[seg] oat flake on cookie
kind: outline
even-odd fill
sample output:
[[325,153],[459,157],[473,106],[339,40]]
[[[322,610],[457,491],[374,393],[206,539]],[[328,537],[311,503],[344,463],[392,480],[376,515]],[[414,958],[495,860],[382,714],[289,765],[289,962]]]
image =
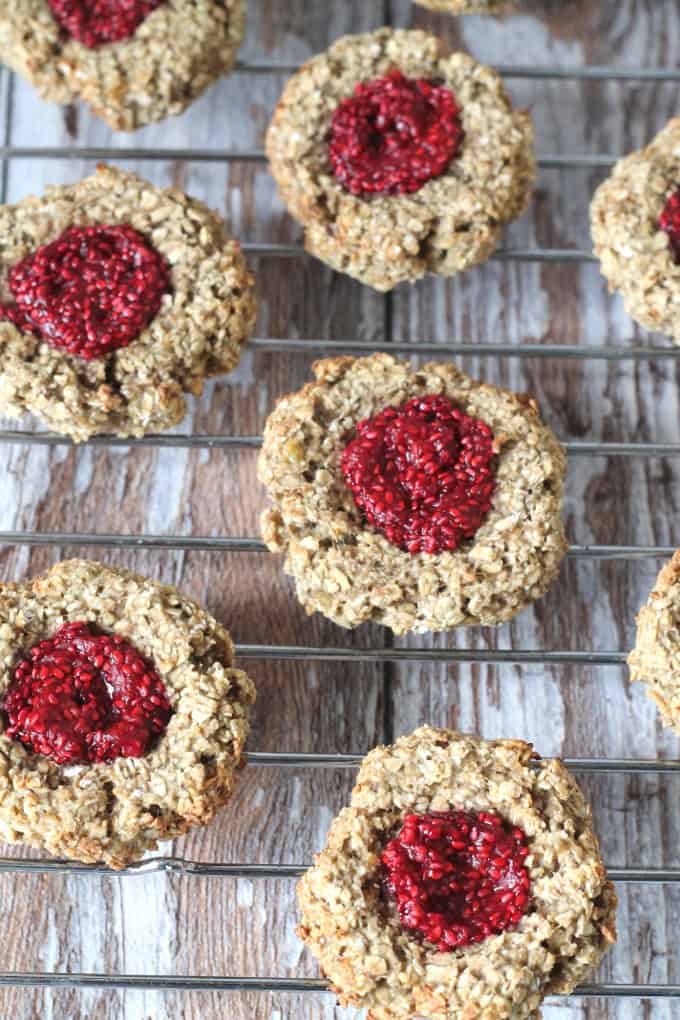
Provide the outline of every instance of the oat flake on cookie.
[[100,862],[122,869],[164,840],[177,837],[196,825],[207,824],[230,797],[242,757],[255,690],[247,675],[233,666],[234,649],[228,633],[214,618],[173,587],[95,561],[73,560],[60,563],[44,575],[23,584],[0,584],[0,839],[91,863]]
[[665,724],[680,734],[680,549],[661,570],[647,601],[638,614],[635,646],[628,659],[632,680],[642,681],[646,686],[647,693],[655,702]]
[[[101,432],[133,437],[167,429],[181,421],[186,411],[186,394],[200,395],[205,378],[230,371],[236,364],[255,323],[254,283],[237,242],[227,236],[223,220],[203,204],[175,189],[159,188],[130,173],[102,166],[91,176],[74,185],[48,188],[43,197],[31,197],[0,210],[0,410],[15,418],[30,411],[52,429],[81,442]],[[76,273],[72,267],[86,241],[89,248]]]
[[0,8],[0,60],[28,79],[45,100],[64,104],[81,97],[113,130],[132,130],[181,112],[221,76],[230,72],[245,31],[246,0],[121,0],[115,18],[110,7],[94,5],[86,0],[9,0]]
[[454,1020],[537,1020],[545,996],[570,993],[595,968],[616,937],[616,894],[604,868],[590,810],[576,782],[560,760],[535,760],[532,746],[519,740],[486,740],[470,735],[424,726],[390,746],[376,748],[365,757],[348,805],[333,821],[325,847],[299,883],[300,935],[317,959],[341,1005],[368,1008],[368,1020]]
[[566,460],[563,448],[540,417],[534,400],[472,380],[449,363],[429,363],[418,369],[385,353],[365,358],[338,357],[314,364],[315,381],[280,399],[266,424],[258,471],[272,501],[262,518],[263,537],[271,551],[283,554],[285,571],[293,576],[299,599],[309,613],[318,611],[344,627],[354,627],[368,621],[382,623],[398,634],[443,629],[469,624],[493,625],[509,619],[549,589],[567,549],[561,515]]
[[441,40],[423,31],[386,29],[342,38],[300,68],[286,85],[269,128],[266,143],[271,169],[288,210],[304,226],[306,249],[332,267],[384,292],[402,281],[414,281],[429,273],[448,276],[488,259],[498,244],[503,226],[520,215],[528,205],[535,169],[532,120],[527,112],[514,111],[499,75],[464,53],[447,54]]
[[597,189],[591,205],[591,228],[595,251],[610,290],[621,292],[626,310],[632,318],[647,328],[667,335],[680,345],[680,118],[673,118],[645,149],[634,152],[617,162],[611,174]]

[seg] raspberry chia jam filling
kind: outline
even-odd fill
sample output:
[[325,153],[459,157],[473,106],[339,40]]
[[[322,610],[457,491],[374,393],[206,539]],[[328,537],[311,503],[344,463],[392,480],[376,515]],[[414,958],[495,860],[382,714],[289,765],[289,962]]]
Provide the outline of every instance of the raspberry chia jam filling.
[[473,538],[490,508],[495,485],[494,442],[491,430],[483,421],[467,416],[445,396],[429,395],[412,399],[399,408],[389,407],[377,415],[358,423],[355,436],[343,451],[341,459],[342,475],[366,521],[381,532],[390,543],[412,554],[422,552],[430,554],[456,549],[463,540]]
[[73,39],[91,49],[96,49],[103,45],[121,41],[131,37],[142,22],[158,7],[167,0],[48,0],[53,15],[61,30]]
[[515,926],[526,912],[530,901],[529,878],[524,861],[529,852],[525,834],[521,829],[507,825],[497,815],[487,812],[472,813],[459,811],[406,816],[400,831],[387,845],[382,855],[383,885],[389,898],[395,903],[403,926],[444,952],[476,943]]
[[668,199],[662,212],[659,219],[659,228],[668,234],[671,248],[675,261],[680,263],[680,188],[678,188]]
[[104,226],[70,227],[53,241],[41,246],[10,269],[7,282],[15,303],[0,304],[0,317],[11,322],[20,330],[32,333],[53,347],[87,360],[103,357],[113,351],[127,346],[140,335],[158,313],[164,295],[170,291],[170,270],[163,256],[153,248],[139,232],[129,226]]
[[7,723],[5,735],[22,743],[29,749],[63,765],[110,762],[120,757],[143,757],[165,730],[172,711],[163,683],[153,666],[121,637],[98,633],[89,622],[72,622],[62,625],[54,636],[33,647],[17,666],[5,696],[3,707]]
[[411,193],[417,191],[428,181],[441,175],[458,153],[463,137],[459,106],[452,91],[441,85],[426,80],[408,78],[395,69],[384,77],[358,84],[352,96],[342,101],[333,114],[329,142],[329,156],[335,177],[346,191],[356,195]]

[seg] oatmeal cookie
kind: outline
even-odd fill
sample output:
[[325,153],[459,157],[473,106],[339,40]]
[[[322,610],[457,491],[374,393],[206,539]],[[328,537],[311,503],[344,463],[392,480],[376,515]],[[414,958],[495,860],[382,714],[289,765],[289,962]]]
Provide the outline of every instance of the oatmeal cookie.
[[421,6],[434,10],[455,14],[478,13],[484,14],[489,13],[501,13],[511,9],[511,3],[507,0],[414,0]]
[[567,549],[561,518],[562,488],[567,463],[562,447],[541,420],[534,401],[472,380],[450,364],[429,363],[418,370],[385,353],[363,358],[340,357],[315,363],[316,381],[281,399],[266,423],[258,473],[274,504],[262,516],[264,538],[271,551],[285,553],[285,568],[295,579],[298,596],[309,613],[318,610],[342,626],[353,627],[370,620],[390,627],[396,633],[444,629],[463,624],[497,625],[546,592]]
[[[326,846],[297,886],[302,922],[298,934],[310,947],[342,1004],[369,1008],[368,1020],[407,1020],[412,1017],[477,1020],[536,1020],[544,996],[570,992],[597,964],[615,937],[616,895],[603,866],[589,808],[575,780],[558,759],[533,762],[532,746],[517,740],[488,741],[453,731],[424,726],[388,747],[378,747],[365,757],[349,804],[333,822]],[[420,863],[427,852],[428,872]]]
[[675,117],[647,147],[618,161],[610,177],[597,189],[591,207],[591,226],[595,253],[600,260],[602,273],[608,281],[610,290],[620,290],[628,314],[648,329],[664,333],[680,343],[680,119]]
[[56,855],[122,868],[156,846],[210,820],[231,795],[248,730],[248,712],[256,693],[246,674],[232,667],[234,647],[225,628],[174,588],[94,561],[65,561],[26,585],[0,585],[0,840],[45,849]]
[[333,267],[383,291],[429,272],[448,276],[487,259],[497,246],[503,225],[521,214],[528,202],[535,171],[532,124],[528,113],[514,111],[498,74],[462,53],[444,55],[442,41],[424,32],[383,28],[373,33],[345,37],[301,68],[287,84],[268,130],[266,147],[272,171],[289,212],[304,225],[306,249]]
[[43,198],[30,197],[15,205],[0,208],[0,347],[0,409],[15,418],[30,410],[54,430],[81,441],[101,432],[133,437],[170,427],[182,420],[186,409],[185,393],[200,395],[205,377],[229,371],[238,363],[242,345],[253,329],[256,314],[253,282],[237,242],[226,237],[223,221],[206,206],[176,190],[158,188],[131,174],[101,166],[94,175],[72,186],[49,188]]
[[662,569],[646,604],[641,609],[637,617],[637,633],[635,646],[628,659],[632,680],[644,682],[649,696],[655,701],[665,724],[680,734],[680,550]]
[[0,9],[0,59],[28,79],[44,99],[63,104],[80,97],[115,130],[130,130],[181,112],[221,76],[231,71],[245,28],[245,0],[127,0],[114,19],[110,6],[103,12],[83,0],[12,0]]

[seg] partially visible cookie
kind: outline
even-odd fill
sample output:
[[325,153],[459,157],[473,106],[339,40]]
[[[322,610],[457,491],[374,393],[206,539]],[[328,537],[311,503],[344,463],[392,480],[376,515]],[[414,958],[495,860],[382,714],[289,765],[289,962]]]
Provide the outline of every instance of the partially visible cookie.
[[508,10],[511,5],[509,0],[414,0],[421,6],[431,9],[455,14],[476,13],[498,13]]
[[680,118],[674,118],[643,150],[635,152],[617,162],[610,177],[597,189],[591,207],[591,226],[595,253],[600,260],[602,273],[608,281],[610,290],[620,290],[627,311],[637,321],[649,329],[667,334],[680,345]]
[[49,188],[42,198],[31,197],[0,211],[0,410],[15,418],[30,410],[52,428],[79,441],[102,432],[137,437],[181,422],[186,410],[185,393],[200,394],[205,377],[230,371],[237,363],[255,322],[254,286],[238,242],[227,238],[223,221],[203,204],[176,190],[158,188],[132,174],[101,166],[95,174],[74,185]]
[[497,246],[503,225],[521,214],[528,202],[535,170],[532,123],[528,113],[514,111],[498,74],[463,53],[445,54],[441,41],[425,32],[387,29],[343,38],[301,68],[286,85],[267,134],[266,149],[282,198],[292,215],[304,225],[306,249],[335,268],[385,292],[401,281],[416,280],[428,272],[448,276],[487,259]]
[[245,30],[245,0],[129,0],[113,17],[111,4],[94,5],[90,0],[13,0],[0,8],[0,59],[30,80],[43,98],[62,104],[80,97],[115,130],[130,130],[181,112],[213,82],[231,70]]
[[273,503],[261,520],[267,547],[285,555],[285,570],[293,576],[299,598],[308,612],[320,611],[338,624],[351,628],[369,620],[384,624],[397,633],[445,629],[464,624],[493,625],[509,619],[549,589],[567,549],[561,517],[562,489],[566,466],[564,451],[530,399],[472,380],[450,364],[430,363],[417,370],[385,353],[361,359],[341,357],[314,364],[316,381],[281,399],[266,423],[258,473]]
[[233,645],[224,627],[173,587],[89,560],[65,561],[30,583],[0,586],[0,840],[46,849],[51,853],[122,868],[162,840],[174,838],[194,826],[207,823],[230,797],[248,731],[248,712],[256,694],[247,674],[233,668]]
[[533,763],[533,747],[519,740],[486,741],[475,736],[424,726],[388,747],[378,747],[365,757],[349,805],[333,821],[326,846],[298,885],[298,897],[303,919],[298,933],[317,958],[341,1004],[369,1009],[368,1020],[454,1020],[537,1020],[544,996],[571,992],[599,962],[616,937],[616,894],[605,873],[590,811],[575,780],[558,759]]
[[628,659],[632,680],[645,682],[647,692],[657,705],[664,723],[680,734],[680,549],[662,569],[647,602],[641,609],[637,617],[637,632],[635,646]]

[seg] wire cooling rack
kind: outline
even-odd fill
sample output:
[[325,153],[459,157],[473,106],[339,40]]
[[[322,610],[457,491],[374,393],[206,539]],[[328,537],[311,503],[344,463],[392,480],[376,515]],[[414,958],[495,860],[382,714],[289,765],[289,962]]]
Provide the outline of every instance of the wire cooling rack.
[[[366,354],[381,350],[412,355],[426,355],[621,361],[672,360],[680,359],[680,348],[649,346],[577,345],[542,343],[505,344],[364,342],[355,340],[294,339],[262,337],[252,339],[250,347],[271,354],[301,352],[322,356],[339,352]],[[472,663],[624,666],[627,654],[622,650],[590,651],[524,649],[348,648],[237,644],[238,658],[319,661]],[[0,985],[26,988],[197,991],[323,992],[327,986],[323,980],[270,977],[18,972],[0,971]],[[107,875],[125,881],[160,872],[190,876],[291,880],[302,874],[308,865],[292,865],[203,862],[158,855],[130,867],[122,874],[102,866],[55,860],[0,857],[0,874]],[[9,161],[61,159],[124,160],[186,160],[196,163],[265,162],[264,152],[255,149],[215,150],[48,146],[12,147],[11,130],[13,76],[5,72],[8,85],[5,117],[0,148],[0,201],[6,201]],[[39,546],[69,545],[105,548],[131,548],[222,552],[266,552],[263,542],[253,537],[185,536],[67,532],[0,531],[0,544]],[[513,65],[496,67],[506,79],[680,83],[680,69],[622,68],[600,66],[549,68]],[[89,441],[97,446],[217,449],[260,447],[261,436],[165,433],[132,440],[102,435]],[[680,761],[573,757],[563,762],[575,773],[672,775],[680,778]],[[577,441],[565,443],[569,458],[600,455],[608,457],[680,457],[680,443],[596,442]],[[362,756],[347,754],[249,752],[248,761],[255,766],[275,768],[357,769]],[[601,983],[581,985],[573,994],[580,997],[666,999],[680,999],[680,984]],[[567,556],[577,559],[625,560],[669,557],[676,547],[657,545],[571,545]],[[502,261],[545,263],[586,263],[596,261],[591,251],[536,247],[501,249],[491,258]],[[613,867],[607,869],[612,881],[622,884],[680,884],[680,869]],[[618,157],[614,154],[540,155],[537,165],[545,169],[608,169]],[[69,439],[50,432],[0,428],[0,444],[70,445]],[[243,243],[242,250],[252,256],[288,258],[304,255],[300,245]],[[296,69],[294,64],[240,63],[236,71],[251,75],[288,74]]]

